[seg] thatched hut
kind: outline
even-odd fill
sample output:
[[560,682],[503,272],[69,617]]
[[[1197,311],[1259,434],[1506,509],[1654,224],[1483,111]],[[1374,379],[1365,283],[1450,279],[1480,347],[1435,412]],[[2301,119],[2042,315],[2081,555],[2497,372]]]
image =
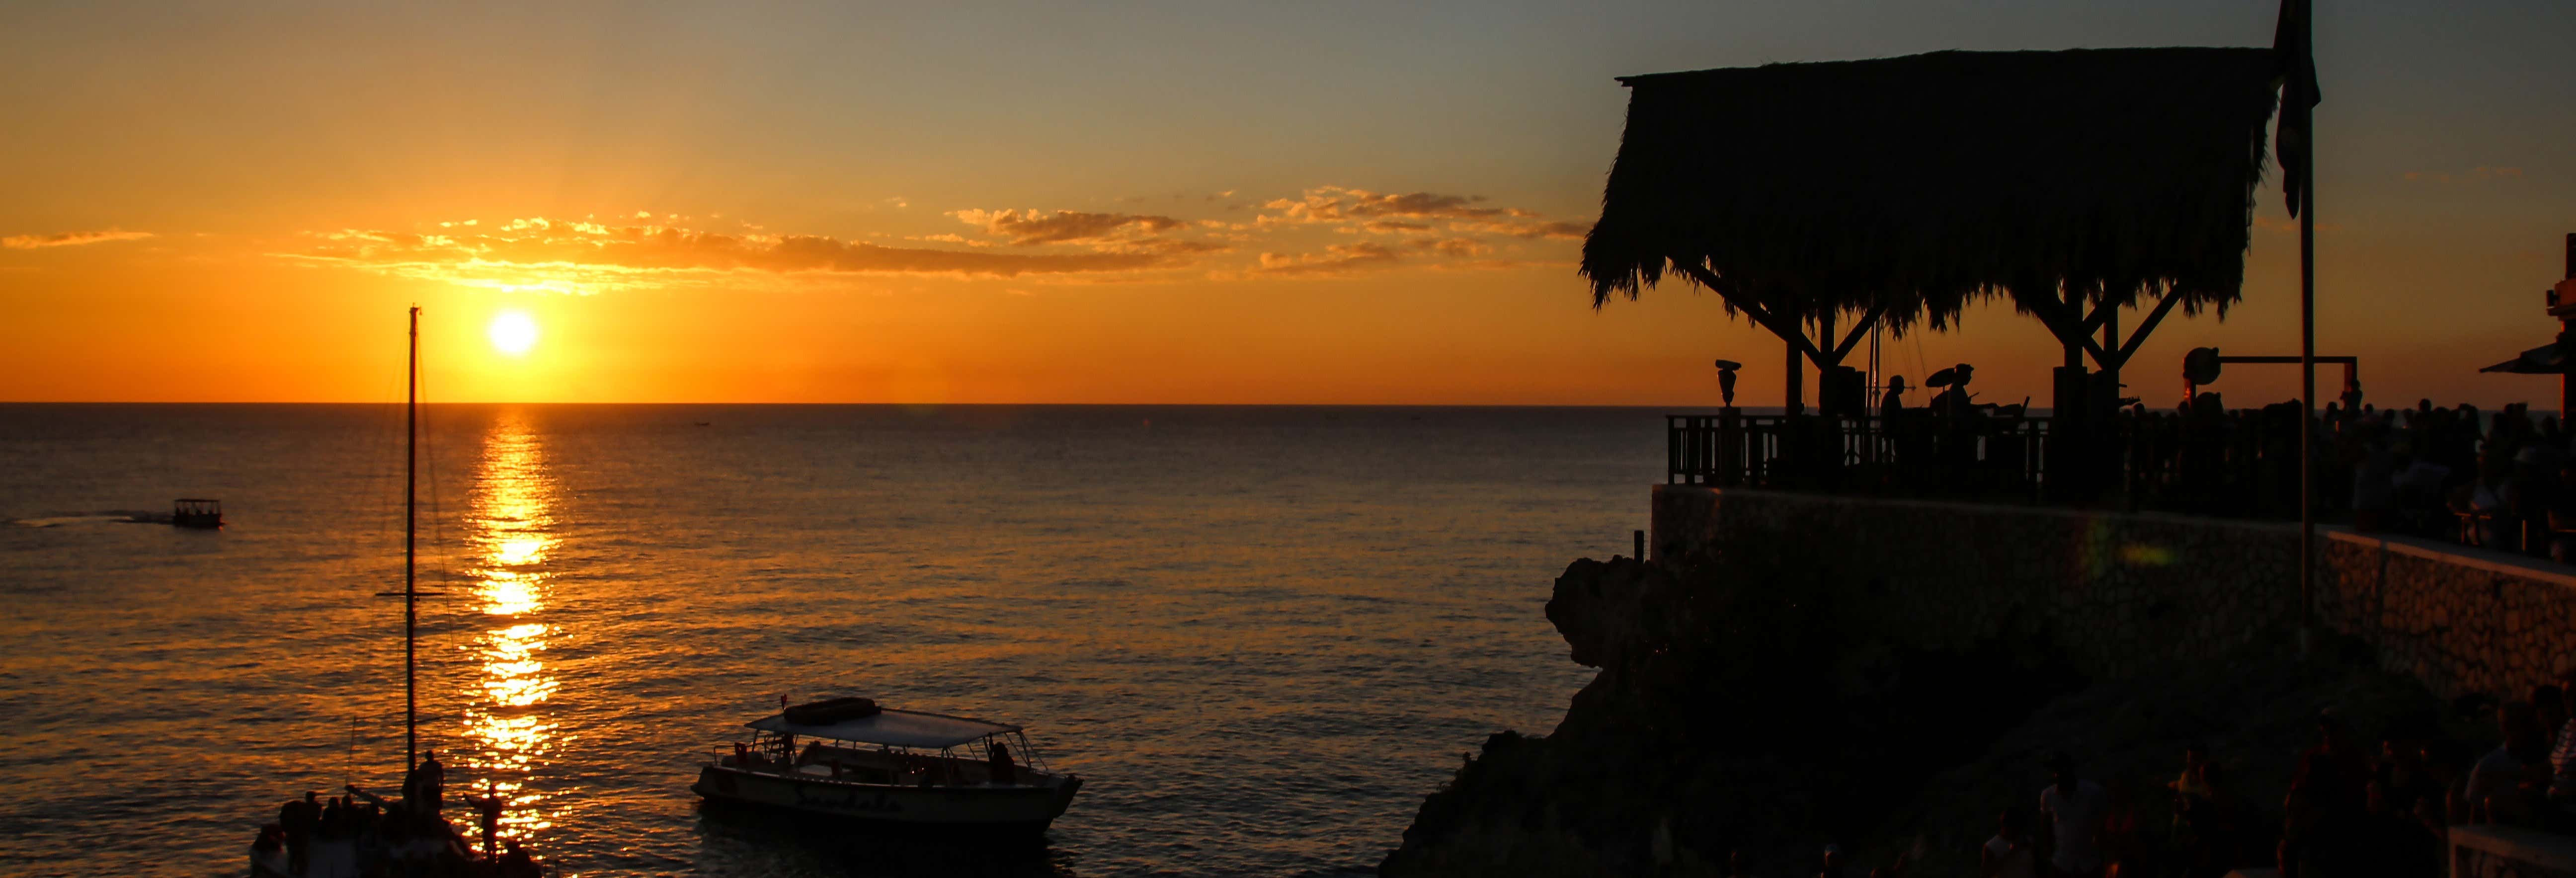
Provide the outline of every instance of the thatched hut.
[[[2114,371],[2168,310],[2225,310],[2239,298],[2252,201],[2264,164],[2263,132],[2276,102],[2275,52],[2257,48],[2146,48],[2024,52],[1946,52],[1862,61],[1784,64],[1623,77],[1632,94],[1625,134],[1580,265],[1598,306],[1615,296],[1633,297],[1671,271],[1718,293],[1820,367],[1835,367],[1874,318],[1901,332],[1921,322],[1941,329],[1979,297],[2006,295],[2057,333],[2079,375],[2084,355]],[[2117,339],[2116,311],[2142,304],[2151,297],[2153,310],[2126,344]],[[1837,345],[1829,328],[1836,313],[1857,316],[1855,335]]]

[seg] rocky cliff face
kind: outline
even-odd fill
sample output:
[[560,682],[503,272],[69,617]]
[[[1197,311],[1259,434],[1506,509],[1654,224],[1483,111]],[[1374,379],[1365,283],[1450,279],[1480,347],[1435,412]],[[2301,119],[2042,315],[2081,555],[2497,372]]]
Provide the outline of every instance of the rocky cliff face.
[[2328,702],[2362,718],[2436,706],[2413,681],[2378,673],[2366,656],[2301,663],[2259,650],[2135,679],[2085,681],[2045,633],[1991,634],[1926,651],[1900,614],[1885,613],[1883,586],[1807,573],[1751,546],[1690,566],[1579,560],[1558,577],[1546,613],[1570,646],[1572,661],[1601,669],[1548,737],[1495,734],[1421,810],[1380,870],[1387,875],[1723,874],[1729,851],[1742,851],[1755,875],[1812,874],[1822,845],[1837,842],[1861,855],[1862,871],[1912,847],[1916,875],[1975,874],[1974,849],[2000,806],[2026,806],[2046,779],[2038,759],[2063,748],[2120,773],[2144,813],[2162,816],[2156,793],[2185,741],[2218,739],[2254,772],[2285,776],[2307,716]]
[[[1737,557],[1722,581],[1713,567],[1678,569],[1621,558],[1576,561],[1559,577],[1546,613],[1570,645],[1573,661],[1600,669],[1549,737],[1495,734],[1448,787],[1430,797],[1383,870],[1388,874],[1585,874],[1721,867],[1729,849],[1748,848],[1767,873],[1780,874],[1802,855],[1777,839],[1821,836],[1869,820],[1891,783],[1908,783],[1942,766],[1919,764],[1918,750],[1984,739],[2072,681],[2051,672],[2044,653],[1994,644],[1949,655],[1907,651],[1853,626],[1844,607],[1866,593],[1835,582],[1783,578],[1757,558]],[[2019,680],[2001,709],[1953,717],[1957,703],[1996,703],[1988,688],[1999,673]],[[1880,798],[1844,794],[1874,786]]]

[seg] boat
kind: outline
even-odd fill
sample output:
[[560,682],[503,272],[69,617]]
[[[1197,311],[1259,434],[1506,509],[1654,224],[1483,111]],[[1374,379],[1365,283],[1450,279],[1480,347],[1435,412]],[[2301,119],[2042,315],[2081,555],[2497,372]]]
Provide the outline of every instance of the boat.
[[224,524],[220,501],[215,499],[193,498],[182,498],[175,501],[171,523],[180,527],[207,529],[220,529]]
[[[405,614],[406,761],[402,794],[390,800],[351,783],[345,785],[346,794],[324,802],[312,791],[280,808],[278,821],[263,825],[249,852],[250,878],[347,878],[391,874],[431,874],[494,878],[542,878],[552,864],[538,861],[512,840],[504,856],[494,834],[504,803],[497,795],[453,797],[477,811],[482,833],[480,854],[473,840],[446,818],[446,772],[433,755],[423,760],[417,732],[417,605],[420,598],[438,595],[416,589],[416,515],[419,420],[419,307],[409,308],[409,353],[407,364],[404,567],[403,591],[375,593],[377,597],[403,597]],[[179,500],[183,513],[191,502],[213,504],[212,500]]]
[[1078,776],[1053,770],[1029,742],[1022,726],[943,714],[883,708],[867,698],[844,697],[798,705],[746,724],[752,740],[734,742],[731,753],[713,752],[690,789],[709,801],[771,807],[813,814],[913,826],[1039,834],[1066,811],[1084,781]]

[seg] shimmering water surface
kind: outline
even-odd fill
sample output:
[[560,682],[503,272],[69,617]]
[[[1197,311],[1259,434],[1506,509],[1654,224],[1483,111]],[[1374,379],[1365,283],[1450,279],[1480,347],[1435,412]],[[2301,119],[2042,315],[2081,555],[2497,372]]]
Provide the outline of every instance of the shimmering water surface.
[[[1155,407],[431,406],[420,504],[424,600],[420,615],[422,743],[447,755],[451,785],[507,794],[508,827],[581,874],[1325,874],[1364,870],[1393,846],[1418,803],[1493,729],[1549,730],[1584,677],[1542,615],[1551,579],[1570,558],[1625,553],[1661,460],[1659,412],[1643,410]],[[0,406],[0,767],[0,872],[42,874],[239,874],[253,831],[287,795],[348,782],[389,787],[403,759],[401,601],[374,595],[400,589],[402,417],[400,406]],[[1087,784],[1041,847],[1008,850],[706,810],[686,788],[704,756],[786,697],[867,694],[898,706],[1027,723],[1043,755]],[[230,526],[217,533],[117,521],[184,496],[221,498]]]

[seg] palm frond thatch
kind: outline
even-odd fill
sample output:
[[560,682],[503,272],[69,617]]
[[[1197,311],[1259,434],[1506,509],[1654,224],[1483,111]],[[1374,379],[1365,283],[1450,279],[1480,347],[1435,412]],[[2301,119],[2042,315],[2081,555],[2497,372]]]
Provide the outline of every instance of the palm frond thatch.
[[1864,61],[1785,64],[1624,77],[1633,92],[1623,141],[1606,187],[1601,218],[1586,239],[1580,272],[1592,282],[1595,304],[1656,284],[1669,266],[1731,288],[1720,290],[1797,316],[1884,306],[1892,327],[1926,319],[1937,329],[1977,298],[2005,293],[2021,298],[2073,289],[2094,303],[2134,304],[2139,294],[2180,293],[2186,314],[2238,300],[2253,192],[2264,169],[2263,132],[2275,105],[2275,54],[2257,48],[2152,48],[2019,52],[1946,52]]

